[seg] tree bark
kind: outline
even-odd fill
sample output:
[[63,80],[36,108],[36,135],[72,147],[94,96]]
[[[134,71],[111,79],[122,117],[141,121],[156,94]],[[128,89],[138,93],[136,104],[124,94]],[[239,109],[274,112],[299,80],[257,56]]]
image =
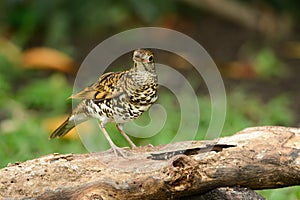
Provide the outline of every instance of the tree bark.
[[29,197],[39,199],[172,199],[199,194],[203,194],[216,188],[237,186],[255,189],[276,188],[300,184],[300,128],[293,128],[269,126],[248,128],[229,137],[225,137],[210,141],[187,141],[153,147],[149,146],[141,147],[132,150],[124,149],[127,158],[120,157],[116,158],[111,150],[107,151],[87,154],[68,154],[64,155],[56,154],[49,155],[22,163],[16,163],[0,170],[0,195],[4,198],[12,198],[25,199]]

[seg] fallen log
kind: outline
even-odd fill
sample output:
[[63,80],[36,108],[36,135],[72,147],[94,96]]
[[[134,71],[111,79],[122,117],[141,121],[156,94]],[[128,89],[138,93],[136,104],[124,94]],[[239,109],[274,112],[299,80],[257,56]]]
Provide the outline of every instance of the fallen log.
[[0,197],[5,198],[13,198],[24,199],[28,198],[45,199],[171,199],[206,193],[214,189],[222,187],[233,187],[238,186],[253,189],[277,188],[296,185],[300,185],[300,128],[294,128],[270,126],[248,128],[231,136],[209,141],[187,141],[153,147],[149,146],[139,147],[132,150],[124,149],[128,158],[116,158],[111,150],[87,154],[54,154],[48,155],[21,163],[12,164],[0,170]]

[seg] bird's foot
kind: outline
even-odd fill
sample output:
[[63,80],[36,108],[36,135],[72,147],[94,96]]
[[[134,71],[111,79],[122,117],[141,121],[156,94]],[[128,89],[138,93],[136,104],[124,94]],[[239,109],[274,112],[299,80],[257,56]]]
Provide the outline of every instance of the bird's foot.
[[112,146],[112,148],[110,149],[112,149],[114,153],[116,158],[120,158],[118,157],[120,156],[124,158],[128,158],[128,157],[124,151],[125,150],[121,148],[116,146]]

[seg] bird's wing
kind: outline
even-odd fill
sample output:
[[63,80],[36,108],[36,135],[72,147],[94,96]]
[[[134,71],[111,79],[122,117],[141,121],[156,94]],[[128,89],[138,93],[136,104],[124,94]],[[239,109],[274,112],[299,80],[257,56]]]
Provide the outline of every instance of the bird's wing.
[[108,99],[116,97],[122,94],[122,91],[116,87],[119,87],[120,83],[118,82],[125,72],[110,72],[102,75],[97,82],[86,88],[78,93],[71,96],[70,98],[79,99],[93,99],[97,100]]

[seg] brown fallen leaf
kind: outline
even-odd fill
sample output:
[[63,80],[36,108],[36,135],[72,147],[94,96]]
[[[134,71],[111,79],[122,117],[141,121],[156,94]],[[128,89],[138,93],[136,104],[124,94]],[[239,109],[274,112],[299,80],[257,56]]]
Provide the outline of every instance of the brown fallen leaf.
[[36,47],[27,50],[23,52],[22,57],[22,63],[25,68],[44,69],[50,69],[60,71],[66,73],[74,73],[75,71],[75,67],[76,65],[72,58],[67,55],[64,53],[55,49],[46,47]]
[[219,69],[224,76],[235,79],[252,79],[257,77],[257,74],[254,68],[252,63],[250,62],[237,61],[233,61],[231,62],[223,63],[219,63],[217,64]]

